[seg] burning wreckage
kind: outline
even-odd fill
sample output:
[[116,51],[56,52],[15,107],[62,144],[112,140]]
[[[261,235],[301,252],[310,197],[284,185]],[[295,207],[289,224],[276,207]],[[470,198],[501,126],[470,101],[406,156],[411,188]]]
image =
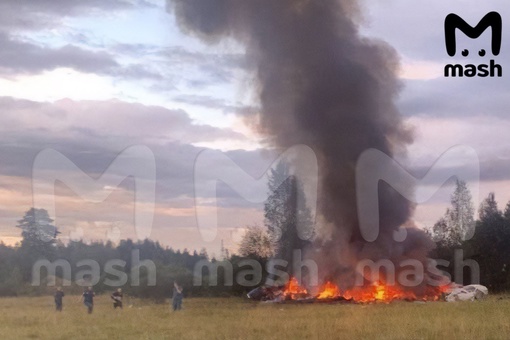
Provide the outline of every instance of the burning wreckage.
[[453,284],[444,285],[436,287],[428,287],[424,294],[418,295],[411,290],[407,290],[393,285],[386,285],[380,281],[368,287],[359,287],[343,291],[336,285],[328,281],[320,287],[318,291],[314,294],[304,287],[300,286],[297,279],[291,278],[286,285],[278,286],[262,286],[254,289],[247,294],[247,298],[258,301],[278,303],[291,302],[309,303],[313,302],[366,303],[382,302],[387,303],[397,300],[412,301],[446,301],[448,302],[481,300],[488,296],[488,290],[486,286],[476,284],[464,286]]

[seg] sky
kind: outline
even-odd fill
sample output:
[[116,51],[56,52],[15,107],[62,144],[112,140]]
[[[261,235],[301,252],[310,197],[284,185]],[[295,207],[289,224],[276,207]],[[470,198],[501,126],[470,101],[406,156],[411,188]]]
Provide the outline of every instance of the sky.
[[[254,66],[247,60],[242,46],[233,41],[206,44],[181,32],[163,0],[7,0],[0,3],[0,204],[0,239],[9,245],[19,241],[21,232],[16,223],[33,204],[34,162],[43,151],[54,150],[67,158],[85,174],[96,181],[124,151],[133,146],[145,146],[155,164],[154,217],[149,237],[175,249],[207,249],[218,256],[221,240],[227,248],[234,251],[247,225],[263,224],[263,203],[246,201],[233,190],[222,187],[218,201],[219,232],[213,241],[204,240],[197,227],[193,179],[195,161],[204,150],[218,150],[229,158],[239,167],[255,178],[259,178],[278,156],[245,118],[258,110],[253,77]],[[392,46],[400,57],[400,77],[402,88],[397,103],[406,123],[414,131],[414,141],[400,161],[414,176],[423,176],[443,153],[458,145],[475,150],[480,163],[479,196],[474,198],[475,205],[490,192],[494,192],[502,210],[510,198],[510,125],[507,66],[508,45],[506,20],[510,17],[510,6],[504,0],[456,0],[450,1],[366,0],[360,2],[362,16],[360,32],[369,39],[380,39]],[[58,178],[63,174],[53,174],[57,179],[54,192],[55,220],[64,241],[137,238],[134,223],[135,179],[121,177],[119,187],[107,184],[92,189],[112,194],[98,201],[83,198]],[[503,67],[503,78],[444,78],[443,67],[449,63],[485,62],[474,53],[469,58],[449,57],[445,50],[443,23],[448,13],[456,13],[473,26],[489,11],[498,11],[504,20],[501,54],[493,58]],[[451,181],[430,199],[417,207],[413,220],[419,227],[430,227],[445,212],[452,189]],[[483,48],[490,52],[490,34],[488,30],[474,41],[459,33],[457,44],[472,51]],[[142,209],[153,209],[149,202],[142,202]],[[209,206],[205,211],[212,215],[216,210]]]

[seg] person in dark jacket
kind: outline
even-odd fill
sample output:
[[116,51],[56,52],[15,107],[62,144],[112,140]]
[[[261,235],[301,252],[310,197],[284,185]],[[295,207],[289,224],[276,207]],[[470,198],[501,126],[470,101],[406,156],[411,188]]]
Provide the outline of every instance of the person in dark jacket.
[[183,294],[183,288],[176,282],[174,282],[173,296],[172,303],[173,311],[181,310],[182,306]]
[[84,305],[87,307],[89,315],[90,314],[93,312],[93,306],[94,302],[93,301],[95,294],[92,289],[92,287],[88,287],[84,292],[82,295]]
[[63,298],[65,295],[61,287],[57,287],[55,292],[54,294],[54,298],[56,309],[56,311],[62,311],[63,303]]
[[122,304],[123,295],[122,290],[123,289],[119,288],[113,293],[112,292],[111,298],[113,301],[113,306],[115,310],[118,306],[121,310],[123,307],[123,302]]

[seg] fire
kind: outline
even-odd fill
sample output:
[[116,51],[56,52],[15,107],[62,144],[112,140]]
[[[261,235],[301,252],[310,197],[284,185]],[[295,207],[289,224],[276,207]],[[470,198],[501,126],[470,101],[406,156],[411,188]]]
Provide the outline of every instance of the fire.
[[319,295],[318,294],[317,299],[327,299],[339,297],[341,294],[340,290],[337,286],[332,283],[328,281],[321,288]]
[[299,296],[304,296],[308,295],[308,291],[304,288],[300,286],[298,281],[296,278],[292,277],[289,281],[285,287],[284,292],[284,296],[291,299],[295,299],[301,297]]
[[[382,281],[375,282],[371,285],[361,287],[357,287],[343,291],[336,285],[329,281],[320,287],[318,295],[316,295],[316,299],[320,300],[341,298],[361,303],[378,302],[383,302],[388,303],[394,300],[400,300],[413,301],[417,300],[430,301],[436,301],[440,299],[441,294],[447,290],[448,286],[433,287],[429,286],[422,295],[418,296],[411,290],[407,290],[396,285],[390,285],[386,284]],[[284,290],[284,296],[288,299],[313,298],[308,293],[307,289],[300,286],[298,282],[295,278],[291,278]]]
[[418,299],[415,293],[411,291],[403,289],[395,285],[388,285],[381,281],[379,281],[374,283],[370,286],[359,287],[346,291],[344,297],[352,299],[358,302],[390,302],[394,300],[404,300],[413,301]]
[[377,283],[376,286],[376,292],[375,299],[381,301],[382,301],[385,299],[386,295],[386,288],[383,284],[379,283]]

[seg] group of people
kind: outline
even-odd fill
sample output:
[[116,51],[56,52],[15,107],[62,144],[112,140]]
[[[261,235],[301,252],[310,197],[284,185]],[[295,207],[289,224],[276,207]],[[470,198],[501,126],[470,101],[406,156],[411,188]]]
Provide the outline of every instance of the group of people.
[[[174,284],[172,299],[172,307],[173,311],[181,310],[182,306],[183,294],[183,288],[175,281]],[[94,300],[95,294],[92,287],[88,287],[82,294],[81,299],[86,307],[89,314],[93,313]],[[122,290],[123,289],[119,288],[109,296],[112,300],[114,309],[120,308],[121,310],[123,307],[123,295]],[[65,295],[61,287],[57,287],[57,288],[54,294],[54,298],[56,309],[56,311],[62,311],[63,303],[63,298]]]
[[[88,287],[82,294],[81,299],[86,307],[89,314],[93,313],[94,300],[95,294],[92,287]],[[114,309],[119,308],[123,309],[123,305],[122,301],[123,297],[122,289],[120,287],[114,292],[110,296],[113,301],[113,305]],[[57,288],[54,294],[54,298],[56,309],[56,311],[62,311],[63,305],[63,298],[65,295],[61,287],[57,287]]]

